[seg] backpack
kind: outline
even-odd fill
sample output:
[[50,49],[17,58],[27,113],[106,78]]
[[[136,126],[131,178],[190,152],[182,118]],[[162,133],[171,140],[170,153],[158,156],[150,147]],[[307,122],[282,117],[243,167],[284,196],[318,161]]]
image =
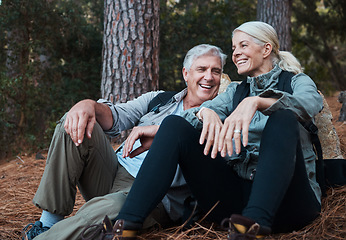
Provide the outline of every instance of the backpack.
[[[175,91],[167,91],[160,93],[152,99],[149,103],[148,108],[148,112],[154,111],[152,112],[158,113],[159,111],[159,107],[163,106],[169,102],[177,92]],[[173,99],[172,101],[174,101]]]
[[[316,165],[316,179],[321,188],[322,196],[326,196],[326,191],[327,187],[331,187],[338,186],[346,184],[346,159],[323,159],[322,147],[318,135],[318,129],[316,125],[311,121],[307,122],[300,122],[303,126],[310,134],[311,139],[313,147],[317,156]],[[250,91],[250,85],[245,79],[241,84],[237,86],[236,91],[234,95],[233,102],[233,111],[243,99],[249,95]],[[293,92],[291,85],[291,79],[296,74],[286,71],[282,71],[280,75],[279,74],[278,90],[286,92],[292,94]]]

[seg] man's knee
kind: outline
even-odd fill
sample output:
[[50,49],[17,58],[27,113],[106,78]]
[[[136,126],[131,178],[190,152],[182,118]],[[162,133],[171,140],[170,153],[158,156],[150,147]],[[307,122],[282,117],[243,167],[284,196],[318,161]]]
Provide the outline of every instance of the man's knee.
[[[67,115],[67,111],[61,118],[61,119],[57,121],[57,126],[56,124],[55,131],[53,137],[54,138],[60,137],[63,136],[68,138],[72,141],[69,142],[72,144],[74,144],[72,140],[65,130],[65,123]],[[95,122],[95,123],[92,134],[91,133],[91,137],[90,141],[85,132],[83,143],[84,142],[89,142],[94,140],[97,142],[101,139],[105,137],[105,134],[102,128],[98,122]]]
[[117,216],[125,201],[127,196],[127,192],[125,191],[121,191],[119,192],[113,193],[98,197],[96,197],[90,200],[80,208],[76,215],[77,216],[83,217],[84,216],[91,219],[96,222],[103,219],[105,215],[109,215],[109,218],[113,219]]

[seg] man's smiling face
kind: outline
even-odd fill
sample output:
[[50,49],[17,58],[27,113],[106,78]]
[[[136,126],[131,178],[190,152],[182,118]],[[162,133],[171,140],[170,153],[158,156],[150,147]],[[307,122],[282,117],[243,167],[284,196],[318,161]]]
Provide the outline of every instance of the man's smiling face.
[[193,100],[196,105],[200,104],[207,100],[213,99],[218,93],[222,71],[222,66],[221,62],[220,57],[211,55],[202,55],[194,60],[188,72],[184,67],[183,70],[183,75],[185,80],[187,84],[188,91],[188,95],[190,96],[189,100]]

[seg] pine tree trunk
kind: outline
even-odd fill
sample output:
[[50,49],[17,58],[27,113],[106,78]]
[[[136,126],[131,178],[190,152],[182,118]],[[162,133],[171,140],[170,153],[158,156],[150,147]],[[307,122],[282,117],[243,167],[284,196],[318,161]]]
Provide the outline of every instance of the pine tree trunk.
[[257,19],[260,21],[266,22],[274,27],[278,34],[280,45],[280,50],[291,51],[292,46],[291,41],[291,16],[292,0],[258,0],[257,5]]
[[131,0],[127,1],[121,0],[106,0],[104,9],[104,27],[103,54],[102,80],[101,85],[101,94],[103,98],[113,101],[114,103],[125,102],[139,96],[143,93],[158,89],[159,69],[159,0],[147,0],[139,1]]

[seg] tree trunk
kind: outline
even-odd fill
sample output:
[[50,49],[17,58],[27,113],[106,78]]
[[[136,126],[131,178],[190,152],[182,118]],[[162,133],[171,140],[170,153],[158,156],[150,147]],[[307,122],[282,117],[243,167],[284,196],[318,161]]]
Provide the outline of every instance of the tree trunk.
[[101,92],[102,97],[116,103],[121,102],[125,102],[139,96],[144,93],[149,91],[158,89],[159,71],[159,65],[158,61],[159,55],[159,0],[147,0],[139,1],[131,0],[127,1],[121,0],[106,0],[104,8],[104,24],[103,53]]
[[291,51],[292,46],[291,41],[291,18],[292,0],[258,0],[257,5],[257,19],[260,21],[266,22],[274,27],[278,34],[280,45],[280,50]]

